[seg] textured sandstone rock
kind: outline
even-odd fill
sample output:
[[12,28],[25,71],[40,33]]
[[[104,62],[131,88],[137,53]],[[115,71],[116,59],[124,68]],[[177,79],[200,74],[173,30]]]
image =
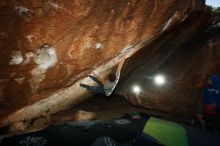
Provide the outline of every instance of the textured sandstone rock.
[[[129,52],[131,55],[147,43],[148,44],[161,34],[187,19],[195,11],[203,11],[205,5],[199,0],[171,0],[167,1],[155,0],[101,0],[86,0],[82,1],[74,0],[65,1],[57,0],[44,0],[40,1],[36,0],[27,1],[13,0],[2,0],[0,3],[0,69],[0,122],[3,126],[15,122],[25,120],[55,112],[71,107],[87,99],[92,94],[78,87],[80,81],[92,84],[85,76],[92,71],[94,71],[104,76],[120,59],[122,55]],[[198,22],[192,21],[193,26],[189,32],[184,34],[190,36],[180,42],[182,43],[192,36],[205,25],[202,17],[192,17],[194,20],[198,18]],[[138,42],[143,42],[141,41],[146,40],[137,47],[133,48]],[[192,27],[188,24],[187,27]]]

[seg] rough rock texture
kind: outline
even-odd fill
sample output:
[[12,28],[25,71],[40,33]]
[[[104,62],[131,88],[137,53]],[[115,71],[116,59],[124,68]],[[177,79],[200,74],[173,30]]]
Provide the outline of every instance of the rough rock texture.
[[[84,76],[93,71],[103,76],[116,64],[125,53],[132,54],[161,35],[163,33],[181,23],[186,22],[189,23],[179,31],[172,32],[179,35],[179,40],[182,32],[183,39],[178,41],[181,44],[191,38],[205,26],[208,19],[204,9],[204,4],[199,0],[171,0],[167,1],[155,0],[87,0],[70,0],[66,1],[56,0],[33,0],[29,1],[23,0],[1,0],[0,5],[0,111],[0,120],[1,126],[20,121],[56,112],[73,106],[87,99],[92,94],[78,87],[79,82],[93,83]],[[172,43],[159,54],[167,56],[172,49]],[[145,53],[151,50],[152,54],[161,50],[152,48],[145,49]],[[167,36],[167,41],[172,42],[176,35]],[[156,60],[151,66],[153,67],[161,61]],[[132,47],[141,42],[137,47]]]

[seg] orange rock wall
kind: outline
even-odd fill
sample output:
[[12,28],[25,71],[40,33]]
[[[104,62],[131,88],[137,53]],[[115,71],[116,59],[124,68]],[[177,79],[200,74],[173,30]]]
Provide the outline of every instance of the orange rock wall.
[[[77,84],[74,88],[74,94],[68,90],[68,98],[59,92],[59,100],[53,103],[56,98],[50,98],[47,102],[51,101],[52,105],[40,108],[40,103],[37,109],[33,108],[33,113],[24,109],[27,105],[31,106],[33,104],[71,86],[77,81],[83,78],[89,73],[106,62],[123,53],[130,47],[146,38],[163,32],[181,22],[187,17],[190,12],[199,11],[203,11],[203,5],[200,0],[171,0],[167,1],[155,0],[93,0],[70,0],[66,1],[58,0],[33,0],[29,1],[23,0],[1,0],[0,5],[0,102],[0,121],[6,121],[3,123],[10,123],[17,120],[24,120],[36,116],[47,113],[47,111],[55,112],[75,104],[81,102],[86,99],[80,97],[81,92]],[[8,122],[7,117],[15,113],[16,117],[12,116]],[[70,97],[74,98],[77,95],[77,103],[75,99],[67,100]],[[62,96],[66,97],[62,101]],[[58,102],[61,105],[57,106]]]

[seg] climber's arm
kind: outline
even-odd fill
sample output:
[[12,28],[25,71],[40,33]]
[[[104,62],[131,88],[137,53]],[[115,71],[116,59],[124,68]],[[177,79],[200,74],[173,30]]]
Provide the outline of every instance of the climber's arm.
[[[94,81],[95,81],[103,85],[104,85],[105,80],[100,77],[93,72],[94,73],[90,74],[91,78],[93,78]],[[92,77],[96,77],[94,78]]]
[[103,86],[105,82],[105,80],[98,76],[96,76],[97,79]]
[[124,64],[126,57],[125,55],[121,61],[120,61],[117,69],[115,74],[117,78],[119,78],[121,70]]

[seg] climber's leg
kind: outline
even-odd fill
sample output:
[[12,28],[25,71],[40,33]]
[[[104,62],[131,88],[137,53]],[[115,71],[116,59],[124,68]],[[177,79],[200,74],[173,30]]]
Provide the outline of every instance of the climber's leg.
[[105,94],[105,92],[103,86],[91,86],[84,84],[80,84],[80,87],[82,87],[86,89],[94,92],[99,93]]

